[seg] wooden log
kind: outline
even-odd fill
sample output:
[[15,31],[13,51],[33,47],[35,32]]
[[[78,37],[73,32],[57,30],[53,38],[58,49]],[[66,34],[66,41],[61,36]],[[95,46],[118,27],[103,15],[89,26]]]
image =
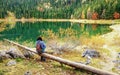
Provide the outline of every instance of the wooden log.
[[[106,71],[96,68],[95,68],[91,66],[86,65],[79,63],[78,63],[64,59],[63,59],[59,57],[54,56],[46,53],[42,53],[41,56],[43,56],[52,60],[54,60],[58,62],[62,63],[66,65],[68,65],[72,67],[75,67],[76,68],[85,70],[99,75],[118,75],[118,74]],[[27,47],[14,42],[6,39],[3,39],[6,41],[12,44],[24,49],[25,50],[27,50],[34,53],[39,54],[34,50],[32,49]]]

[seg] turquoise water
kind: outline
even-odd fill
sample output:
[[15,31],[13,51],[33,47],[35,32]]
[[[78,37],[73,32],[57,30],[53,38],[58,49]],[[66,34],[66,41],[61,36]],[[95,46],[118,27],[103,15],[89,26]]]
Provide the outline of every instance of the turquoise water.
[[109,25],[94,25],[94,26],[90,24],[81,24],[77,23],[63,22],[38,22],[32,23],[28,22],[24,23],[20,22],[18,22],[13,26],[15,27],[11,28],[11,25],[7,24],[6,27],[6,29],[5,30],[0,32],[1,38],[2,39],[6,38],[12,40],[16,40],[22,42],[28,40],[32,41],[36,41],[36,39],[38,36],[42,36],[43,35],[42,31],[51,30],[56,33],[58,33],[59,28],[68,29],[66,28],[71,28],[76,31],[77,31],[77,35],[76,36],[80,37],[80,36],[88,34],[86,35],[89,36],[99,35],[97,34],[101,35],[111,31],[111,28],[110,30]]

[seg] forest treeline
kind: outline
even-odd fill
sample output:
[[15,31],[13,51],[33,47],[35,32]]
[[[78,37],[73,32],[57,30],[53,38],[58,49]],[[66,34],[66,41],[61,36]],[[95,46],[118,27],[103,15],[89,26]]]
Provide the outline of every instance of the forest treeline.
[[37,18],[44,18],[44,19],[48,18],[53,19],[51,18],[68,19],[72,18],[79,19],[95,19],[93,20],[100,19],[119,19],[120,17],[120,0],[0,0],[0,18],[6,18],[8,15],[7,11],[14,13],[15,17],[19,19],[20,18],[34,18],[32,17]]

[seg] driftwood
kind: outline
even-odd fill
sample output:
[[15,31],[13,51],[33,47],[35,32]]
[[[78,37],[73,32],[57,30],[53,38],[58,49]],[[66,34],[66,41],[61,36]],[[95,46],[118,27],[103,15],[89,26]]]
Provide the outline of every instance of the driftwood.
[[[84,64],[78,63],[64,59],[63,59],[59,57],[54,56],[46,53],[42,53],[41,56],[43,56],[52,60],[54,60],[63,64],[68,65],[72,67],[74,67],[78,69],[82,69],[96,74],[101,75],[119,75],[111,72],[106,71],[96,68],[95,68],[91,66],[86,65]],[[24,49],[24,50],[28,50],[29,51],[37,54],[38,53],[34,50],[25,46],[19,44],[9,40],[5,39],[4,40],[12,44]]]

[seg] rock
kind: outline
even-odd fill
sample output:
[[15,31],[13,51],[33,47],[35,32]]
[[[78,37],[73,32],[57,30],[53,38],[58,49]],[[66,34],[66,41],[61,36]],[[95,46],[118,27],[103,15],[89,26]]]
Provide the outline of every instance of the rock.
[[120,64],[117,68],[120,70]]
[[32,72],[31,71],[27,71],[23,74],[26,75],[32,75]]
[[87,55],[93,58],[94,57],[100,57],[99,51],[98,53],[96,50],[86,49],[88,50],[86,50],[82,53],[82,57],[85,57]]
[[8,54],[7,55],[6,53],[5,58],[13,58]]
[[30,58],[35,54],[29,51],[24,51],[23,54],[26,58]]
[[82,53],[82,57],[85,57],[86,59],[85,65],[86,65],[90,64],[93,57],[99,57],[100,56],[99,52],[98,52],[95,50],[90,49],[86,48],[85,47],[86,50]]
[[113,62],[113,63],[120,64],[120,60],[116,60],[114,61]]
[[5,50],[1,50],[0,53],[0,57],[2,57],[6,55],[6,51]]
[[91,63],[92,58],[90,56],[86,55],[85,58],[86,56],[86,60],[85,65],[87,65]]
[[7,64],[7,66],[11,66],[16,65],[16,61],[14,60],[10,60]]
[[118,54],[118,58],[120,58],[120,51]]
[[6,52],[6,53],[10,55],[12,58],[16,58],[20,57],[21,58],[25,58],[23,54],[18,50],[16,48],[12,47],[13,48],[9,48],[11,49]]
[[7,54],[6,55],[6,50],[1,50],[0,53],[0,61],[1,61],[6,58],[11,58],[11,56]]

